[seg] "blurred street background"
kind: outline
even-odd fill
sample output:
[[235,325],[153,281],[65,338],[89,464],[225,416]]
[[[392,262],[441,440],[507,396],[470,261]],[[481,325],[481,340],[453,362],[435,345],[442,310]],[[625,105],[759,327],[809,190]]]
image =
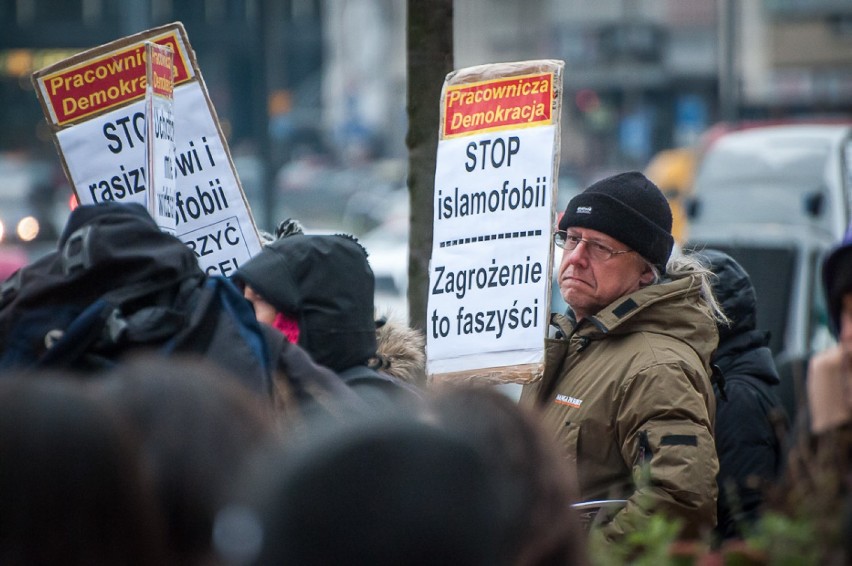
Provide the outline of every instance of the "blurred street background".
[[[385,0],[0,0],[0,207],[7,253],[25,252],[30,258],[54,243],[73,198],[49,135],[30,78],[32,72],[88,48],[168,22],[181,21],[187,30],[259,229],[270,230],[283,218],[295,217],[310,231],[351,231],[366,242],[386,304],[404,311],[408,233],[406,75],[406,6],[429,10],[431,3]],[[701,161],[715,142],[740,129],[804,121],[847,126],[852,118],[852,3],[848,0],[467,0],[455,2],[453,16],[454,68],[485,63],[545,58],[565,60],[558,206],[563,209],[570,195],[609,173],[630,169],[644,170],[672,197],[681,246],[689,245],[686,225],[717,209],[713,203],[690,198]],[[839,209],[835,224],[846,226],[850,183],[848,137],[842,134],[809,165],[815,171],[803,214],[807,230],[820,228],[808,219]],[[837,237],[836,225],[824,229],[812,257]],[[744,192],[739,190],[718,206],[736,208]],[[730,248],[754,244],[747,238],[714,244]],[[696,227],[700,246],[716,237]],[[749,224],[749,208],[741,208],[739,224]],[[728,170],[724,155],[713,169]],[[748,169],[754,158],[739,156]],[[826,181],[829,155],[833,170]],[[801,293],[814,295],[813,285]]]
[[[401,0],[126,0],[1,0],[0,9],[0,170],[6,183],[16,158],[31,160],[34,207],[53,192],[69,196],[52,147],[29,77],[33,71],[81,50],[170,21],[184,22],[260,226],[267,229],[284,214],[300,215],[310,223],[373,223],[374,199],[405,184],[406,3]],[[852,108],[852,4],[846,0],[615,0],[583,1],[468,0],[454,7],[455,67],[520,59],[553,58],[566,61],[561,169],[564,183],[584,184],[611,171],[644,167],[659,150],[692,145],[713,123],[730,120],[850,115]],[[271,190],[275,207],[270,211],[261,206],[265,190]],[[345,198],[314,198],[323,190]]]

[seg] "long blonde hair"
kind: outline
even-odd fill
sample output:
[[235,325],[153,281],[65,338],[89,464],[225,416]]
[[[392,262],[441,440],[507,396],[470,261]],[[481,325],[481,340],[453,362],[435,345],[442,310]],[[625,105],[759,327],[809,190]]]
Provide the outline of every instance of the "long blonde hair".
[[670,260],[666,268],[666,277],[672,280],[675,280],[690,276],[700,284],[700,294],[704,301],[703,307],[706,311],[707,315],[719,325],[730,325],[730,320],[723,310],[717,299],[713,290],[711,278],[717,277],[706,264],[697,256],[693,254],[679,254]]

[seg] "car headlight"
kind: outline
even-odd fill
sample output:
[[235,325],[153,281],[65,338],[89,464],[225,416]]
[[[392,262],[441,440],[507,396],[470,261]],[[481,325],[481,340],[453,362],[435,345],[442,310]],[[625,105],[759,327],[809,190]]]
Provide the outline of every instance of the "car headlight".
[[38,220],[32,216],[27,216],[19,221],[16,228],[16,232],[20,240],[27,242],[34,240],[38,235],[40,228]]

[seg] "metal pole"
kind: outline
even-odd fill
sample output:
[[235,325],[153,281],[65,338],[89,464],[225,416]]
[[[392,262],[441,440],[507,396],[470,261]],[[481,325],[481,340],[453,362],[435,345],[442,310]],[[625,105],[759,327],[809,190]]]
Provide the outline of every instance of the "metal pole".
[[735,56],[736,46],[736,28],[735,13],[736,7],[735,0],[718,0],[719,13],[718,22],[718,85],[719,113],[721,120],[730,122],[738,120],[738,85]]
[[268,107],[269,95],[271,91],[281,87],[285,59],[282,46],[283,26],[285,18],[285,12],[289,7],[289,3],[278,0],[259,0],[258,45],[259,53],[258,62],[260,76],[258,82],[255,116],[258,150],[263,166],[263,199],[264,207],[260,221],[265,229],[274,232],[276,221],[281,220],[275,217],[278,197],[274,183],[274,174],[279,161],[278,148],[271,138]]

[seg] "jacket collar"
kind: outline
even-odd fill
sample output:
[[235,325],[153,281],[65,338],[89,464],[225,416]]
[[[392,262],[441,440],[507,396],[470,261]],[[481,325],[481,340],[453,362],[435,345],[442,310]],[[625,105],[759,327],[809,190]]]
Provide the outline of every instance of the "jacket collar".
[[687,276],[674,280],[668,280],[645,287],[615,301],[594,315],[572,325],[572,317],[557,315],[553,321],[562,327],[565,334],[595,340],[606,336],[646,331],[671,336],[689,344],[708,362],[718,343],[718,334],[715,323],[702,308],[703,300],[699,297],[700,283],[698,276]]

